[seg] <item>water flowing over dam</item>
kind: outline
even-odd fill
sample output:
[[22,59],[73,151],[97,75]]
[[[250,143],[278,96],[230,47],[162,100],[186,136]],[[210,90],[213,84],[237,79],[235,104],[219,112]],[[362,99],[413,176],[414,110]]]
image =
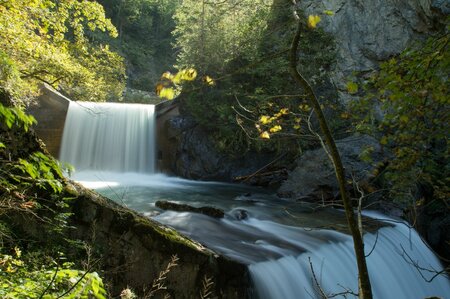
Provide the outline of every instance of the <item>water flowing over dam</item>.
[[107,103],[79,102],[71,102],[66,119],[59,160],[73,164],[77,170],[89,170],[123,172],[153,173],[155,169],[154,122],[154,105]]
[[[126,206],[175,229],[221,254],[247,265],[254,287],[249,293],[250,297],[265,299],[277,299],[320,298],[340,294],[341,298],[357,292],[357,273],[351,236],[347,234],[345,218],[342,211],[322,208],[314,212],[310,206],[278,198],[267,190],[240,185],[212,182],[196,182],[155,173],[154,105],[95,103],[71,103],[68,112],[60,157],[60,161],[72,163],[76,169],[73,179]],[[390,219],[378,213],[368,212],[365,219],[371,228],[364,236],[368,267],[375,298],[386,299],[438,297],[446,298],[450,293],[450,281],[445,275],[434,275],[443,269],[437,258],[414,230],[398,219]],[[215,218],[192,212],[163,211],[154,205],[157,200],[168,200],[196,207],[211,206],[225,211],[225,218]]]

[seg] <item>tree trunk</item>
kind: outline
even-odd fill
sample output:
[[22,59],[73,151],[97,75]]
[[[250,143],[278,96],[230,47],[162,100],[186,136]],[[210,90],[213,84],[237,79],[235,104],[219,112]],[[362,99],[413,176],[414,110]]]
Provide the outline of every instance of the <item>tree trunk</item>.
[[345,179],[344,170],[340,155],[324,115],[317,98],[312,88],[303,76],[297,71],[297,53],[302,27],[301,21],[299,21],[298,27],[291,46],[290,55],[290,70],[293,77],[304,89],[307,94],[307,97],[316,114],[327,146],[333,163],[339,186],[341,198],[343,202],[348,225],[352,235],[358,270],[358,276],[359,298],[372,299],[372,294],[371,285],[366,263],[362,233],[358,226],[348,193],[345,184]]

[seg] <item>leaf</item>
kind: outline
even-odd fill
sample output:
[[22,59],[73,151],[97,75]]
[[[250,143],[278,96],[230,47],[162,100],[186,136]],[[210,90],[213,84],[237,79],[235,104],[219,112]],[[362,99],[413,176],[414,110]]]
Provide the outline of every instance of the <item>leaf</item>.
[[0,142],[0,148],[5,148],[7,147],[3,144],[5,143]]
[[271,127],[269,131],[272,133],[274,133],[278,132],[282,130],[282,127],[280,125],[276,125],[272,127],[272,129]]
[[280,110],[280,114],[285,115],[289,114],[289,109],[287,108],[283,108]]
[[358,87],[357,83],[349,81],[346,86],[347,88],[348,93],[353,94],[357,93],[358,91]]
[[167,72],[165,72],[161,75],[161,79],[165,79],[172,80],[174,76],[175,75],[171,74],[168,70]]
[[260,136],[261,138],[266,139],[270,139],[270,134],[266,131],[265,131],[261,133]]
[[99,292],[99,281],[96,279],[92,279],[91,287],[94,294],[95,295],[97,295]]
[[172,100],[175,96],[175,90],[173,88],[169,88],[163,87],[160,91],[159,96],[162,98],[167,98],[168,100]]
[[271,122],[272,122],[272,118],[266,115],[264,115],[260,117],[259,122],[262,124],[267,124]]
[[307,24],[309,28],[313,29],[316,28],[317,25],[321,20],[320,16],[316,15],[309,15],[308,18]]
[[204,76],[203,78],[203,82],[210,86],[216,85],[215,84],[214,80],[210,77],[208,76]]
[[323,13],[329,16],[333,16],[335,13],[333,11],[329,10],[324,10]]

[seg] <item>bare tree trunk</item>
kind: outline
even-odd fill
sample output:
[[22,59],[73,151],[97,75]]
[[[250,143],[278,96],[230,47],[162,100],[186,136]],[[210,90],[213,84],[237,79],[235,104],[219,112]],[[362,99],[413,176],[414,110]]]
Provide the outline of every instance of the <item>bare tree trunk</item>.
[[352,235],[358,270],[358,276],[359,298],[372,299],[372,294],[371,285],[366,263],[362,233],[358,226],[351,203],[350,198],[345,185],[345,179],[344,170],[340,155],[324,115],[317,98],[312,88],[307,81],[297,70],[297,53],[302,27],[301,21],[299,21],[298,27],[291,46],[290,55],[290,68],[293,78],[303,87],[307,94],[307,97],[317,116],[327,146],[331,156],[339,186],[341,198],[343,202],[348,225]]

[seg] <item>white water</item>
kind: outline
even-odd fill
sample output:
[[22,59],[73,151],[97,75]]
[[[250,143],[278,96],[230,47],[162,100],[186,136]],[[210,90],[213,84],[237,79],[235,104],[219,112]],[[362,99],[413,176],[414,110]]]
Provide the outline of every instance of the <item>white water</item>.
[[[232,184],[197,182],[152,173],[154,167],[153,106],[117,104],[72,103],[67,118],[60,159],[72,163],[78,171],[73,178],[118,202],[173,228],[226,256],[249,265],[249,271],[255,287],[255,297],[263,299],[279,299],[320,298],[317,289],[317,284],[313,281],[309,262],[310,258],[320,287],[329,295],[343,292],[347,289],[357,292],[357,275],[351,237],[334,229],[342,230],[346,225],[342,212],[334,210],[322,210],[311,213],[310,207],[289,201],[281,200],[262,190]],[[442,270],[437,259],[415,232],[403,224],[395,223],[377,230],[379,235],[367,233],[365,237],[367,254],[376,245],[368,258],[368,264],[375,299],[422,298],[429,296],[447,297],[450,292],[450,281],[444,276],[437,277],[430,283],[425,281],[411,261],[426,269]],[[196,206],[215,206],[226,211],[225,219],[217,219],[196,213],[163,211],[155,207],[156,200],[168,200]],[[422,269],[421,274],[428,279],[434,274]],[[243,210],[246,216],[241,218]]]
[[154,127],[154,105],[109,103],[71,102],[69,108],[65,124],[60,154],[60,160],[74,165],[77,171],[87,170],[148,173],[154,172],[155,164]]
[[[440,275],[429,282],[437,272],[441,271],[442,267],[436,257],[426,246],[415,231],[403,223],[394,223],[385,217],[381,216],[395,227],[385,227],[378,230],[378,237],[374,234],[365,234],[365,239],[366,254],[372,251],[367,258],[368,267],[374,298],[389,298],[396,299],[423,298],[435,296],[447,299],[450,294],[450,284],[447,277]],[[280,259],[263,262],[250,265],[249,269],[255,286],[258,298],[263,299],[281,298],[286,299],[311,298],[321,298],[319,285],[325,295],[330,296],[349,291],[357,294],[357,271],[351,237],[345,235],[342,242],[331,242],[297,256],[287,256]],[[316,280],[312,274],[313,268]],[[347,294],[348,298],[354,296]]]

